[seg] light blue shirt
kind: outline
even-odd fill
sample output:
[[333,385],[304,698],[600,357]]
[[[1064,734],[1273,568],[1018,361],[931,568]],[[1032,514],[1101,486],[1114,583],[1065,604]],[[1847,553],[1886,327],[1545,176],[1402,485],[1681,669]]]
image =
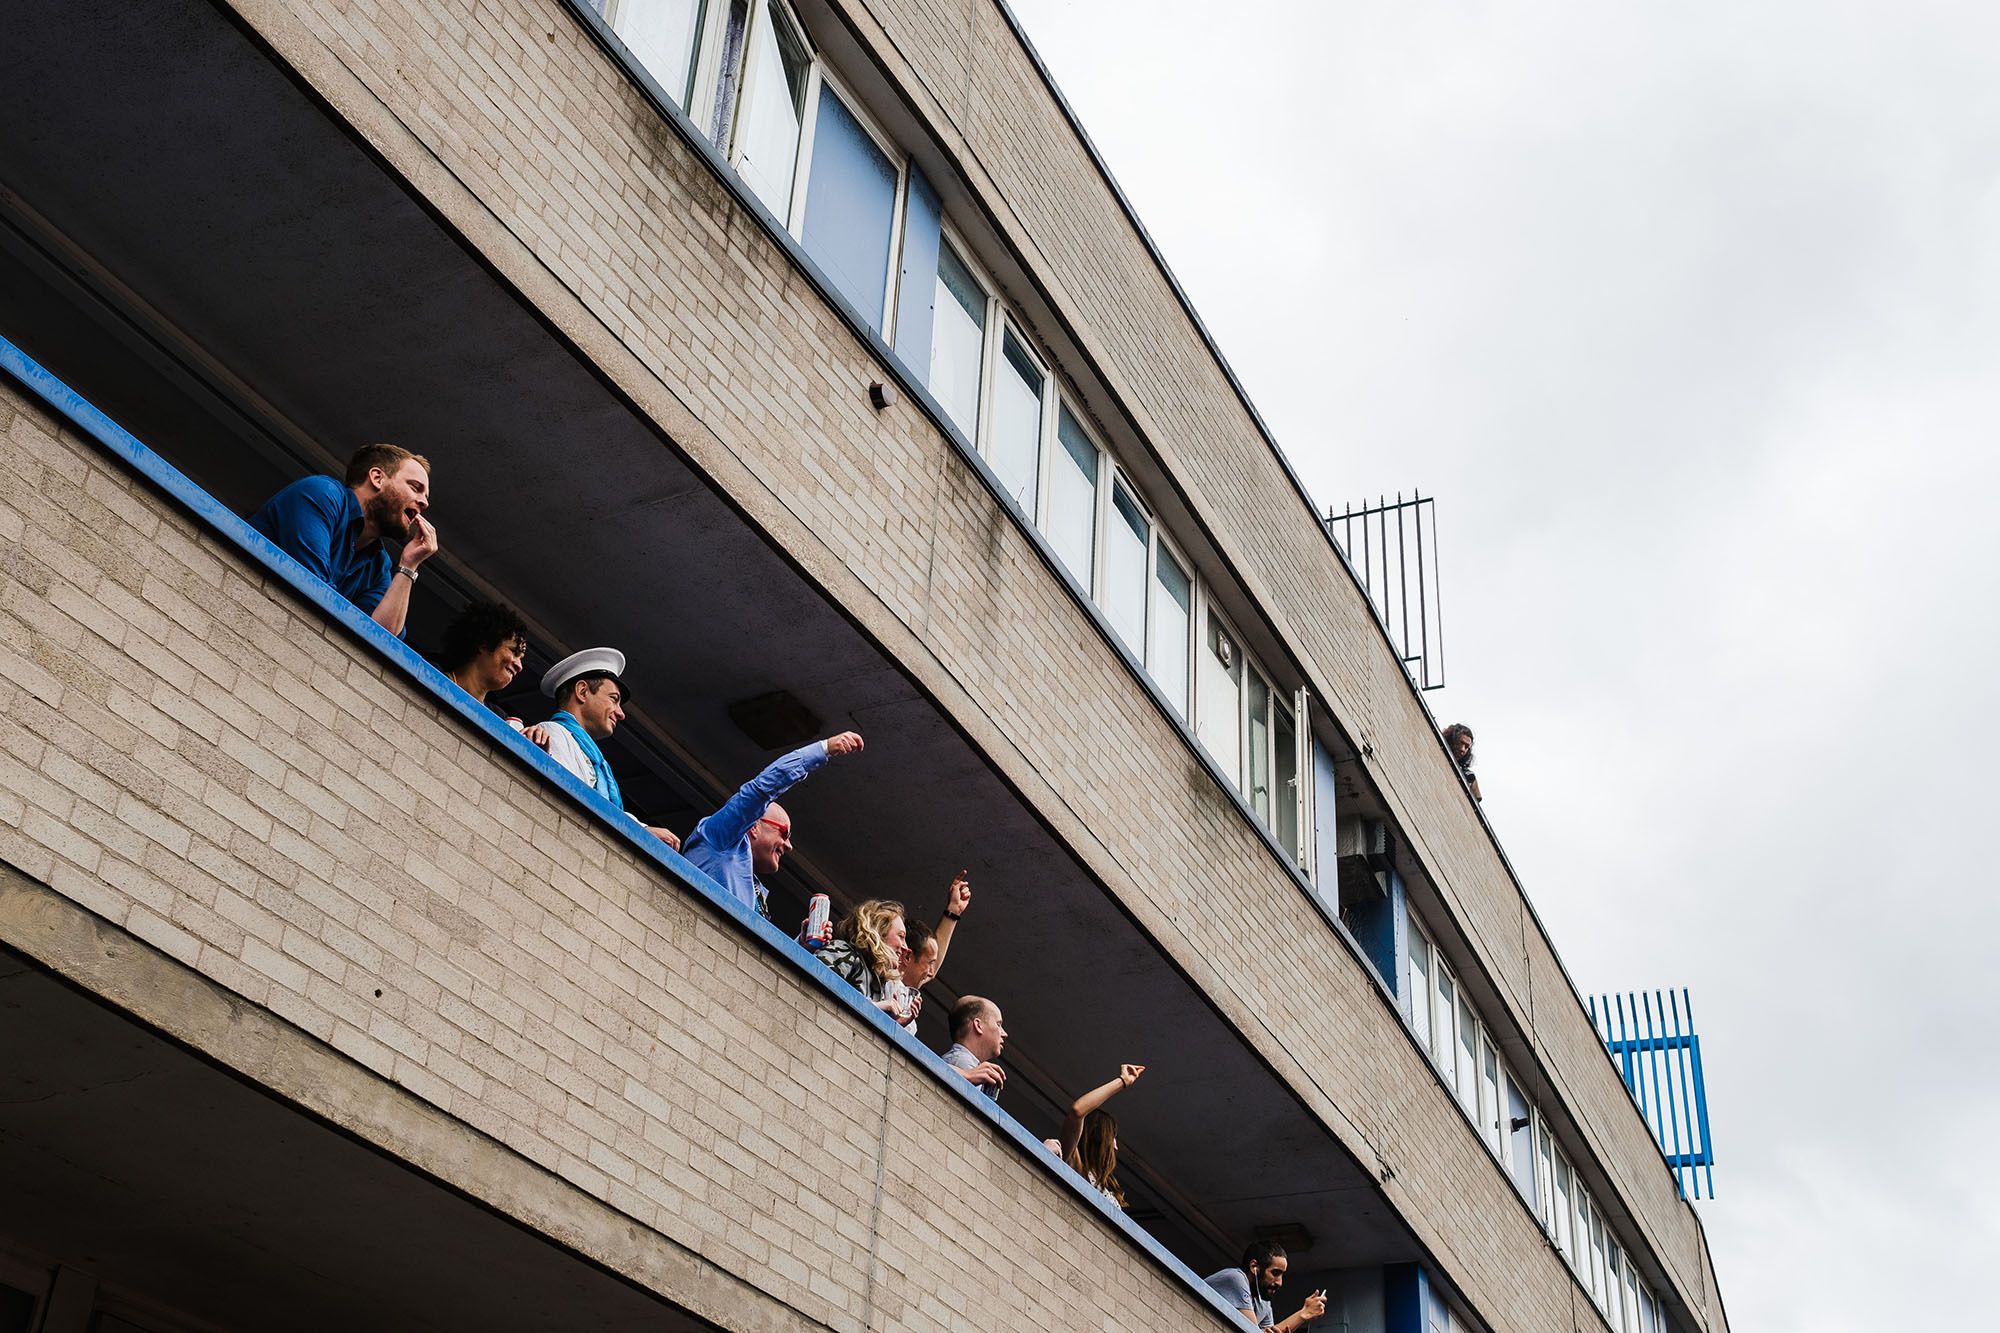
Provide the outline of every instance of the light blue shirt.
[[1271,1304],[1253,1291],[1248,1273],[1245,1269],[1238,1267],[1220,1271],[1203,1279],[1213,1289],[1234,1309],[1252,1311],[1259,1328],[1270,1328],[1274,1323]]
[[[949,1066],[961,1070],[972,1070],[982,1063],[979,1058],[962,1045],[956,1043],[942,1054],[942,1058]],[[999,1086],[990,1083],[974,1085],[975,1089],[991,1100],[997,1101]]]
[[682,845],[682,855],[714,880],[740,902],[768,919],[767,892],[754,872],[749,832],[775,799],[829,761],[825,741],[816,741],[774,761],[734,795],[719,810],[699,821]]

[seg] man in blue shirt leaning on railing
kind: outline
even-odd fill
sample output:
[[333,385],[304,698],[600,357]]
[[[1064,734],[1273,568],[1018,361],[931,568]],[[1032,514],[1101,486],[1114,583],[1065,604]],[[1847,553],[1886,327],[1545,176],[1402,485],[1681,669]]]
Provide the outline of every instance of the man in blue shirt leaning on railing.
[[791,849],[791,818],[775,799],[835,756],[859,752],[864,746],[859,733],[848,731],[797,749],[772,763],[728,800],[721,809],[697,823],[680,849],[690,862],[717,881],[742,904],[768,919],[767,891],[759,876],[775,873],[783,855]]
[[[341,481],[325,475],[308,477],[283,488],[248,519],[251,526],[394,635],[403,635],[411,588],[418,577],[418,567],[439,549],[436,531],[423,515],[429,504],[430,465],[424,457],[388,444],[371,444],[355,452]],[[402,544],[400,558],[393,561],[381,543],[384,537]]]

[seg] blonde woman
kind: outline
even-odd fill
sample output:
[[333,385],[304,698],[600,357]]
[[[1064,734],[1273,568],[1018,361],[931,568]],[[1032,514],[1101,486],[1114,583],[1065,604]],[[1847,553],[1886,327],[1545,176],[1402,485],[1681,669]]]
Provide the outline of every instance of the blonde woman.
[[1114,1095],[1132,1085],[1145,1069],[1143,1065],[1123,1064],[1117,1077],[1078,1098],[1065,1117],[1060,1140],[1060,1155],[1068,1165],[1121,1209],[1126,1206],[1122,1188],[1115,1176],[1117,1157],[1117,1125],[1114,1117],[1100,1108]]
[[819,960],[863,993],[864,997],[901,1024],[911,1019],[910,998],[906,989],[890,984],[898,980],[908,954],[903,904],[894,901],[870,900],[859,904],[836,923],[833,941],[816,955]]

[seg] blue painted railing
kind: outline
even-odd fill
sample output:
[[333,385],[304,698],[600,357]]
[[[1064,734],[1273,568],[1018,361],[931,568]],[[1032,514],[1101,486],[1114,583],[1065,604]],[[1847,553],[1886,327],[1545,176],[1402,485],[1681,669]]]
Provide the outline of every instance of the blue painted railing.
[[0,336],[0,370],[251,563],[260,567],[444,707],[559,790],[610,836],[617,838],[774,953],[786,958],[833,1002],[849,1009],[891,1044],[899,1046],[963,1104],[1017,1146],[1089,1208],[1098,1213],[1233,1329],[1241,1326],[1239,1314],[1182,1261],[1059,1158],[1046,1150],[1041,1140],[822,964],[797,942],[763,918],[504,723],[409,646],[382,627],[4,336]]
[[1714,1197],[1712,1175],[1713,1155],[1699,1038],[1693,1029],[1691,1003],[1687,990],[1592,997],[1589,1011],[1634,1100],[1654,1132],[1683,1197]]

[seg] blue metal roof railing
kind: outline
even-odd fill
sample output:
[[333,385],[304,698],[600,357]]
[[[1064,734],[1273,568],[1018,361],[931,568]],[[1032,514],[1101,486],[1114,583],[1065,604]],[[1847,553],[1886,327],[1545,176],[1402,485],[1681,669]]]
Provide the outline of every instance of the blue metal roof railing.
[[1589,1012],[1639,1109],[1652,1128],[1683,1197],[1714,1197],[1712,1176],[1713,1152],[1698,1035],[1693,1030],[1691,1003],[1687,990],[1592,997]]

